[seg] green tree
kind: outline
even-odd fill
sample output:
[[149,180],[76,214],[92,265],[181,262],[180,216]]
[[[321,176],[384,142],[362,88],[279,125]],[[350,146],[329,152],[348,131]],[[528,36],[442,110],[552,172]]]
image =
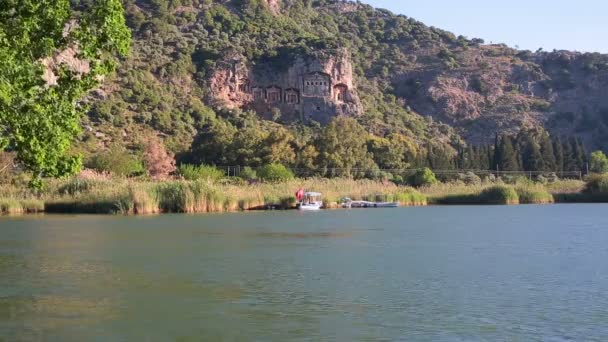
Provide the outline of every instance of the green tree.
[[270,164],[262,167],[256,172],[259,178],[265,181],[277,182],[286,181],[294,179],[294,175],[292,171],[288,169],[284,166],[280,164]]
[[359,125],[355,119],[341,116],[335,118],[329,125],[325,127],[318,142],[319,158],[319,166],[328,169],[341,169],[340,175],[351,176],[353,168],[363,165],[369,165],[370,156],[367,151],[366,144],[368,133]]
[[95,154],[87,161],[86,166],[91,169],[101,172],[106,172],[120,176],[136,176],[144,173],[145,169],[141,159],[137,156],[131,154],[122,146],[115,144],[105,151]]
[[272,128],[267,137],[263,143],[264,162],[290,165],[294,164],[296,158],[296,154],[292,144],[295,138],[291,132],[281,126],[277,126]]
[[587,153],[583,143],[581,139],[577,138],[573,138],[574,147],[576,158],[578,168],[577,170],[579,171],[584,169],[586,165],[587,161]]
[[125,24],[124,11],[120,0],[101,0],[82,5],[76,10],[69,0],[5,0],[0,3],[0,84],[0,146],[16,152],[18,162],[35,174],[33,185],[41,185],[40,178],[44,176],[56,177],[75,172],[81,167],[81,157],[69,155],[70,144],[80,131],[80,120],[85,108],[78,103],[88,91],[97,86],[101,77],[111,72],[116,64],[113,56],[127,54],[130,46],[130,32]]
[[409,184],[416,187],[429,186],[437,183],[438,181],[435,175],[431,169],[427,168],[419,169],[412,175],[409,180]]
[[511,137],[505,135],[500,139],[499,150],[499,158],[498,163],[500,170],[507,171],[519,171],[518,157]]
[[367,145],[368,150],[372,153],[374,161],[382,169],[404,169],[409,167],[410,165],[409,161],[415,159],[416,151],[415,145],[411,140],[404,136],[399,134],[392,134],[385,138],[381,138],[373,136],[368,140]]
[[557,171],[558,169],[555,153],[552,142],[549,135],[545,132],[541,137],[540,142],[540,152],[542,156],[543,161],[542,170],[545,171]]
[[427,153],[428,166],[435,170],[451,170],[455,168],[455,159],[453,155],[442,146],[437,146],[429,145]]
[[226,121],[221,120],[217,120],[207,127],[203,129],[192,143],[191,161],[196,164],[219,165],[236,165],[232,145],[238,131],[233,125]]
[[607,173],[608,171],[608,158],[604,153],[603,151],[596,151],[591,154],[590,163],[590,171],[594,173]]
[[573,149],[573,145],[570,140],[566,140],[562,142],[563,149],[562,147],[563,153],[563,171],[577,171],[578,169],[576,153],[575,149]]
[[499,133],[495,133],[495,138],[493,151],[493,155],[491,169],[499,168],[501,162],[501,158],[500,151],[501,153],[500,144],[500,138],[498,134]]
[[524,143],[522,157],[523,164],[522,165],[525,171],[538,171],[542,170],[544,163],[543,158],[540,147],[534,140],[532,136],[526,135],[524,138]]
[[560,138],[558,137],[553,140],[553,149],[555,157],[555,163],[556,167],[555,171],[563,171],[564,169],[564,152],[563,145]]

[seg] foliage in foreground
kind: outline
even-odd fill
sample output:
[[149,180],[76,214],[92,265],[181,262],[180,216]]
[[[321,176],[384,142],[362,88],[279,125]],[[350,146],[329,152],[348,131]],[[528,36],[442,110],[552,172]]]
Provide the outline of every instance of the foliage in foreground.
[[7,0],[0,5],[0,96],[0,148],[7,148],[16,152],[17,160],[36,175],[33,179],[33,185],[40,186],[42,176],[56,177],[75,172],[80,168],[81,161],[78,156],[70,156],[68,152],[71,142],[80,131],[80,120],[85,108],[77,104],[86,93],[97,85],[101,77],[114,69],[113,55],[126,55],[130,45],[130,32],[126,25],[121,0],[108,0],[92,2],[90,6],[77,13],[69,0],[46,1],[28,0]]

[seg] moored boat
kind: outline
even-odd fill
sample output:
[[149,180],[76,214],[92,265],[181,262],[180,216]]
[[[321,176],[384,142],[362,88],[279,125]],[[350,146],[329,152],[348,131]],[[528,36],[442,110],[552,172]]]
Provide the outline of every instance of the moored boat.
[[299,201],[297,208],[302,211],[317,211],[323,209],[322,195],[321,193],[313,192],[307,192],[297,196]]

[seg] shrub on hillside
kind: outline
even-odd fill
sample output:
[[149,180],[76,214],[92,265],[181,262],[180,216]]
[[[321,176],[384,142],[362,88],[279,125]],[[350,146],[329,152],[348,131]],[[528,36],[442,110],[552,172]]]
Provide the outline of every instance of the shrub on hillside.
[[438,183],[436,176],[433,171],[428,168],[424,168],[416,171],[416,173],[409,177],[409,184],[415,187],[419,187],[428,186]]
[[145,171],[142,161],[136,156],[129,154],[126,150],[119,148],[111,148],[110,150],[93,155],[90,160],[86,163],[86,167],[102,173],[107,172],[119,176],[135,176],[142,175]]
[[261,180],[274,182],[278,182],[291,180],[295,178],[293,172],[288,169],[284,166],[280,164],[270,164],[263,167],[258,170],[258,176]]
[[246,167],[241,170],[239,177],[247,181],[252,181],[258,179],[257,172],[253,169],[250,167]]
[[200,165],[200,166],[188,164],[181,164],[178,169],[178,174],[186,180],[195,181],[199,180],[203,180],[218,181],[224,177],[224,171],[212,166]]

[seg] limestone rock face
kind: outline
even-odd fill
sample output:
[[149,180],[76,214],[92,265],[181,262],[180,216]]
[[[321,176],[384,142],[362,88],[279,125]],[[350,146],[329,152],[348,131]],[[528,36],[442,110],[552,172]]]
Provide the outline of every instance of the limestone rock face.
[[279,0],[263,0],[263,1],[267,6],[271,12],[275,14],[279,14],[281,9],[281,1]]
[[363,109],[354,84],[352,66],[348,52],[342,49],[322,58],[300,57],[290,62],[279,65],[275,63],[259,63],[254,65],[237,57],[226,58],[215,71],[210,80],[212,94],[217,105],[229,108],[253,109],[264,118],[276,118],[280,116],[283,121],[316,121],[324,125],[337,115],[356,116],[361,114]]

